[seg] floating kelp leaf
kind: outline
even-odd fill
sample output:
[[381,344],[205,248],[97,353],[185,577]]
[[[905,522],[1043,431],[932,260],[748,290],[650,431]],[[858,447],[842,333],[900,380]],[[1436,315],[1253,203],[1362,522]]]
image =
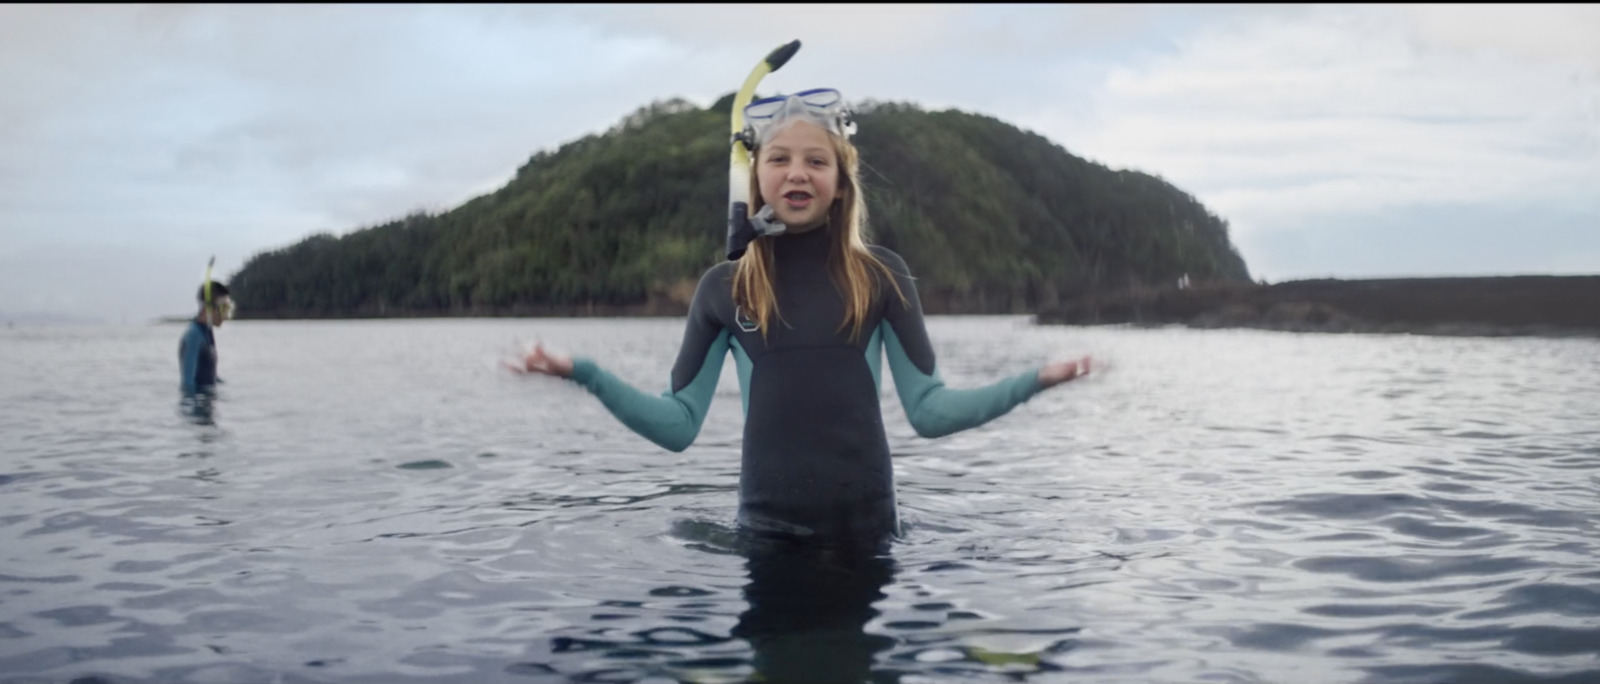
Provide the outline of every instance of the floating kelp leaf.
[[975,646],[967,649],[971,656],[989,665],[1002,665],[1015,664],[1035,666],[1039,664],[1039,655],[1035,653],[1007,653],[991,651]]

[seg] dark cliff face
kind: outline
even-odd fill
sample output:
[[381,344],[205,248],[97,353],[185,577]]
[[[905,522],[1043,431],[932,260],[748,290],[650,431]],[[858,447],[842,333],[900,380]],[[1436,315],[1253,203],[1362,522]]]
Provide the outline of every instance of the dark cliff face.
[[1136,289],[1080,297],[1040,312],[1040,323],[1084,325],[1101,324],[1181,324],[1199,328],[1241,327],[1298,331],[1489,335],[1600,335],[1600,276],[1522,276],[1514,277],[1290,281],[1269,286],[1245,285],[1204,285],[1188,288]]
[[[674,100],[645,107],[607,131],[534,155],[503,188],[440,214],[418,214],[340,236],[323,234],[254,257],[231,280],[242,315],[254,317],[319,317],[447,315],[679,315],[702,271],[720,260],[726,222],[727,115]],[[863,106],[857,116],[870,239],[900,253],[917,276],[919,290],[932,313],[1021,313],[1053,305],[1081,293],[1175,280],[1187,273],[1195,282],[1248,282],[1248,272],[1228,236],[1227,224],[1186,193],[1151,175],[1110,169],[1074,156],[1049,140],[989,117],[955,111],[927,112],[908,104]]]

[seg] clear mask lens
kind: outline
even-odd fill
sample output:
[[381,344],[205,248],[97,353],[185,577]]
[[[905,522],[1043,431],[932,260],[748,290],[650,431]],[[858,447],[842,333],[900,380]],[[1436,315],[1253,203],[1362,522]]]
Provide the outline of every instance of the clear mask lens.
[[794,118],[808,119],[839,135],[850,136],[855,130],[841,93],[831,87],[804,91],[792,95],[769,97],[751,103],[744,108],[747,134],[750,140],[758,141],[764,138],[767,130],[779,121]]
[[746,106],[745,115],[747,121],[773,118],[793,102],[821,113],[829,113],[829,110],[842,108],[843,97],[836,89],[813,89],[792,95],[771,97],[756,101]]

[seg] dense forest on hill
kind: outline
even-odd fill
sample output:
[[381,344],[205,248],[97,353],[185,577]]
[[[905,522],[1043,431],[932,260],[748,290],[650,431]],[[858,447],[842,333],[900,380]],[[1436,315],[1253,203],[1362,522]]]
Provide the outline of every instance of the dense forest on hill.
[[[700,274],[721,259],[725,235],[729,94],[708,109],[680,100],[653,103],[632,113],[611,129],[533,155],[504,187],[439,214],[418,213],[339,236],[320,234],[252,257],[228,283],[246,316],[287,318],[469,315],[682,314]],[[930,111],[902,103],[866,103],[856,110],[872,240],[899,252],[913,270],[926,308],[933,313],[1015,313],[1035,310],[1084,293],[1175,281],[1186,273],[1193,282],[1249,282],[1247,268],[1228,237],[1227,223],[1184,192],[1157,177],[1087,162],[1044,138],[987,116],[952,110]]]

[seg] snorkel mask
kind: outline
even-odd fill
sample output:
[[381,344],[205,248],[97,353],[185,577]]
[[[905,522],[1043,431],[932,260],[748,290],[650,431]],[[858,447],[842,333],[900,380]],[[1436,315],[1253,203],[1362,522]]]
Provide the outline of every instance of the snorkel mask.
[[780,125],[799,120],[808,121],[824,129],[847,138],[855,132],[855,124],[839,90],[828,88],[817,88],[790,95],[781,95],[762,99],[751,103],[744,108],[745,127],[737,137],[752,151],[767,141]]

